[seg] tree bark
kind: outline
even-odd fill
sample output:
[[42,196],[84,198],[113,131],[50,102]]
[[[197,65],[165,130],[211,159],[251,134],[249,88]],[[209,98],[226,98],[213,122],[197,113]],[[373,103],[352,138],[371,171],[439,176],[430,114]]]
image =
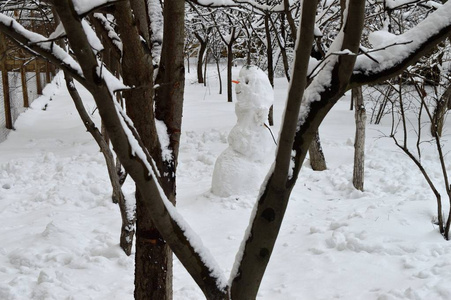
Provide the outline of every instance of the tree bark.
[[[236,33],[236,27],[232,27],[231,35],[230,39],[226,45],[227,45],[227,90],[228,102],[233,102],[232,81],[232,76],[233,56],[234,58],[233,51],[233,46],[237,38]],[[222,36],[221,34],[221,38],[223,38]]]
[[327,166],[324,154],[322,148],[320,140],[319,132],[317,131],[315,134],[315,136],[312,141],[309,148],[309,153],[310,163],[313,170],[318,171],[323,171],[327,169]]
[[296,42],[297,37],[296,35],[297,31],[294,19],[293,18],[290,9],[290,1],[288,0],[283,0],[284,6],[284,12],[288,22],[290,29],[291,36],[294,42],[295,40]]
[[355,105],[355,120],[356,128],[354,148],[354,159],[353,180],[353,184],[356,189],[363,191],[364,189],[364,173],[365,151],[365,138],[366,116],[366,112],[363,99],[362,89],[361,87],[357,87],[352,89],[352,97],[354,101]]
[[204,65],[204,69],[203,74],[204,80],[203,85],[206,86],[207,82],[207,71],[208,59],[208,55],[209,51],[207,50],[205,54]]
[[[123,46],[122,71],[124,83],[129,86],[138,87],[123,92],[127,113],[132,121],[144,145],[148,150],[156,162],[161,162],[161,150],[156,129],[154,111],[153,66],[149,42],[150,38],[148,21],[146,11],[145,1],[134,0],[118,2],[116,6],[116,18]],[[141,191],[137,185],[136,194],[136,242],[135,265],[135,299],[172,299],[172,267],[172,257],[151,218],[151,212]],[[143,45],[141,37],[145,39],[147,43]],[[131,13],[139,9],[138,15]]]
[[[233,102],[232,82],[232,72],[233,56],[233,52],[232,47],[233,49],[233,44],[231,41],[227,46],[227,101],[229,102]],[[234,35],[235,29],[234,27],[233,31],[232,36]]]
[[450,108],[451,104],[451,84],[450,84],[439,100],[433,114],[433,118],[431,124],[431,133],[434,138],[437,133],[440,138],[442,135],[443,128],[445,117],[447,112]]
[[217,71],[219,83],[219,94],[222,94],[222,79],[220,69],[220,60],[218,59],[214,60],[216,61]]
[[267,13],[264,18],[266,41],[266,46],[267,54],[266,52],[267,59],[268,77],[271,84],[274,88],[274,70],[273,55],[273,51],[271,35],[270,28],[270,20],[269,22],[270,15],[271,14]]
[[203,72],[202,73],[203,67],[202,69],[203,63],[203,59],[205,55],[205,52],[207,48],[207,38],[204,40],[198,33],[194,33],[194,34],[198,40],[200,45],[198,54],[197,67],[197,73],[198,83],[204,83]]
[[[268,73],[268,78],[270,82],[272,87],[274,88],[274,74],[273,51],[271,35],[270,28],[270,14],[266,12],[264,19],[266,38],[267,61]],[[273,115],[273,105],[271,105],[268,115],[268,122],[270,126],[274,126]]]

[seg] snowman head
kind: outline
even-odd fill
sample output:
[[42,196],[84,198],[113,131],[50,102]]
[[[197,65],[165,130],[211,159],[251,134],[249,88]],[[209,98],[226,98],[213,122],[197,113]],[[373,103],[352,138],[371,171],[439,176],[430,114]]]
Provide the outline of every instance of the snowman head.
[[238,82],[236,86],[235,90],[237,97],[237,101],[242,103],[242,104],[246,103],[247,105],[259,107],[268,107],[268,108],[272,105],[274,96],[273,89],[266,74],[262,70],[256,66],[250,65],[244,65],[239,74]]

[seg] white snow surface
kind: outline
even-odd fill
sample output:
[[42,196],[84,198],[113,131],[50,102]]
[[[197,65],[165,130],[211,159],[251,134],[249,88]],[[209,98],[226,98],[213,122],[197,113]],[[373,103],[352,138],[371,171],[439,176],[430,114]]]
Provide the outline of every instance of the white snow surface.
[[[365,192],[356,191],[352,186],[354,123],[354,112],[349,111],[349,93],[331,111],[321,126],[322,144],[328,164],[328,171],[313,172],[307,159],[293,192],[282,228],[257,298],[266,300],[307,299],[451,299],[451,244],[440,236],[437,226],[431,223],[436,211],[434,196],[412,162],[394,146],[390,139],[381,138],[381,132],[390,133],[390,118],[384,118],[381,125],[368,125],[366,148],[366,170]],[[133,300],[134,255],[127,257],[119,248],[120,217],[118,207],[111,203],[111,190],[103,157],[78,116],[63,83],[58,86],[50,86],[15,123],[16,128],[0,146],[0,218],[3,224],[0,228],[0,299],[106,299]],[[216,79],[210,77],[210,90],[195,82],[195,71],[188,75],[178,172],[177,210],[198,234],[227,277],[232,269],[258,193],[221,198],[209,192],[215,159],[227,146],[227,135],[236,123],[233,103],[227,103],[226,95],[218,95]],[[174,300],[204,299],[203,295],[178,260],[174,258]],[[277,136],[288,85],[284,79],[275,79],[275,125],[273,130]],[[433,145],[427,147],[422,158],[435,182],[441,181],[440,167],[433,154]],[[445,153],[449,153],[451,120],[447,118],[444,137]],[[94,102],[85,90],[79,89],[88,111],[94,111]],[[134,184],[128,180],[124,187],[126,198],[133,198]],[[95,122],[99,124],[99,117],[94,113]],[[265,161],[268,170],[272,162]],[[209,74],[215,74],[213,66]]]

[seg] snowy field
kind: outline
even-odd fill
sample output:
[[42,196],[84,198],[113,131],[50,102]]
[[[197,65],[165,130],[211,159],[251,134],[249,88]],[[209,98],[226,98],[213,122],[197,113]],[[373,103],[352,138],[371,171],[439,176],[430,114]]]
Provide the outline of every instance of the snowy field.
[[[312,171],[307,160],[294,190],[281,231],[258,295],[259,299],[272,300],[308,299],[451,299],[451,243],[444,240],[432,222],[436,208],[435,198],[413,163],[395,147],[392,139],[380,137],[390,132],[389,116],[383,119],[382,125],[370,125],[367,131],[365,192],[356,191],[352,185],[354,122],[354,112],[349,110],[349,95],[345,95],[334,108],[320,128],[320,132],[329,170],[321,172]],[[119,247],[120,216],[118,207],[111,203],[109,182],[102,155],[80,120],[66,90],[53,85],[46,88],[44,96],[33,102],[32,107],[20,116],[7,140],[0,144],[0,300],[49,299],[133,299],[134,256],[126,257]],[[213,70],[206,87],[195,83],[193,69],[187,78],[182,140],[178,178],[177,205],[181,213],[202,238],[228,277],[256,197],[256,191],[243,195],[221,198],[209,193],[215,160],[227,146],[227,135],[235,123],[234,104],[226,103],[226,95],[219,95]],[[174,262],[174,299],[179,300],[205,298],[179,262]],[[285,79],[277,79],[275,90],[275,124],[273,131],[278,134],[287,86]],[[434,181],[441,182],[441,172],[431,147],[426,144],[423,159]],[[88,109],[94,111],[95,105],[86,92],[81,91]],[[133,197],[133,182],[127,181],[125,187],[126,196]],[[450,138],[451,124],[449,118],[445,128],[445,140]],[[444,141],[448,146],[444,152],[449,153],[450,141]]]

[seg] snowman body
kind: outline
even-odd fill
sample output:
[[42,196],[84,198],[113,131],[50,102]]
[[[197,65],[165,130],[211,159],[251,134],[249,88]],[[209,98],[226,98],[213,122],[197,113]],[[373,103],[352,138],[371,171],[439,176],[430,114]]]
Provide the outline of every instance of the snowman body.
[[264,161],[270,154],[273,147],[273,143],[271,135],[266,126],[269,110],[273,102],[274,95],[272,87],[267,76],[262,70],[255,66],[244,66],[239,73],[239,82],[236,86],[236,93],[237,101],[235,105],[235,113],[237,117],[237,122],[229,134],[228,139],[229,147],[221,153],[216,162],[213,174],[212,185],[212,192],[217,195],[223,197],[245,194],[252,192],[259,188],[266,173]]

